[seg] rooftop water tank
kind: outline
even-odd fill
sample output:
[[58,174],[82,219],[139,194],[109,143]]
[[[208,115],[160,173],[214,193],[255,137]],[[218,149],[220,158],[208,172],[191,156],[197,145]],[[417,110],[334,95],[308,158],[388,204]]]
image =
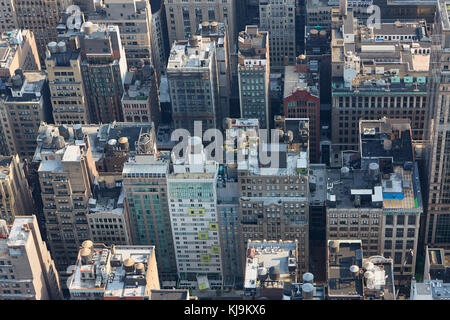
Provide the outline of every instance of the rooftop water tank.
[[304,273],[303,276],[303,282],[306,283],[311,283],[311,285],[314,281],[314,275],[311,273]]
[[306,283],[302,285],[302,293],[303,297],[305,300],[309,300],[313,299],[314,287],[311,283]]
[[278,281],[280,278],[280,270],[278,266],[273,266],[269,268],[269,276],[272,281]]

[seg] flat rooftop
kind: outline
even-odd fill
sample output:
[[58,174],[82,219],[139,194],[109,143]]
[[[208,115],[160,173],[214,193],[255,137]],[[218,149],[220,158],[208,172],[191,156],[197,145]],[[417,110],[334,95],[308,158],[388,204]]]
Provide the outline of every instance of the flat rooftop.
[[315,96],[319,99],[319,76],[310,73],[313,70],[309,69],[310,72],[297,72],[297,66],[285,66],[284,85],[284,98],[288,97],[298,90],[302,90],[306,91]]
[[326,187],[327,181],[327,170],[325,164],[310,164],[309,177],[310,191],[309,196],[310,194],[309,202],[310,206],[313,205],[324,205],[326,201],[327,197],[327,191]]
[[395,119],[387,119],[385,118],[378,121],[360,121],[360,142],[361,158],[392,158],[394,164],[401,164],[414,161],[411,132],[411,127],[409,121],[403,121]]
[[[154,252],[154,246],[115,246],[113,254],[111,249],[103,245],[95,244],[91,247],[92,254],[91,258],[86,265],[82,263],[81,254],[82,250],[80,250],[73,274],[69,279],[69,290],[73,292],[78,292],[89,291],[104,295],[104,297],[144,297],[147,286],[146,277],[151,256]],[[124,262],[130,263],[132,271],[126,272]],[[143,263],[143,273],[138,272],[137,268],[139,263]]]
[[21,216],[23,217],[16,217],[13,224],[10,229],[8,238],[6,241],[7,247],[16,247],[25,246],[25,245],[30,234],[30,230],[28,225],[33,223],[33,217],[27,217]]
[[175,41],[171,49],[167,67],[168,73],[178,71],[178,69],[189,71],[201,71],[210,68],[211,61],[214,50],[214,42],[204,39],[200,36],[195,36],[193,40],[185,40]]
[[[362,242],[359,240],[332,240],[328,242],[328,253],[327,262],[328,268],[327,272],[328,294],[329,298],[341,298],[345,297],[350,298],[362,299],[364,294],[363,287],[364,286],[362,277],[354,277],[349,268],[354,265],[361,269],[363,256],[362,249]],[[330,247],[332,243],[336,248],[334,253]]]
[[[295,270],[297,265],[297,241],[248,241],[245,271],[244,289],[250,289],[260,287],[261,282],[258,278],[258,273],[265,272],[270,276],[265,280],[267,281],[280,281],[280,285],[282,289],[284,282],[291,282],[291,272],[289,270],[289,266]],[[279,275],[276,280],[271,277],[271,272],[276,273]]]
[[411,290],[414,295],[413,300],[450,300],[450,283],[445,283],[441,280],[425,280],[424,283],[413,283],[411,286]]
[[[81,135],[76,137],[74,130],[74,126],[57,126],[50,124],[42,123],[39,129],[37,140],[37,147],[33,158],[33,162],[38,162],[44,159],[46,155],[57,155],[59,159],[67,161],[79,161],[79,152],[74,149],[86,146],[84,136],[88,137],[94,162],[102,160],[105,155],[105,149],[108,142],[113,141],[117,142],[121,137],[127,137],[130,154],[136,153],[136,143],[143,134],[150,133],[153,127],[153,123],[139,123],[115,122],[110,124],[97,125],[93,124],[86,125],[82,125],[80,129]],[[56,142],[59,139],[61,143]],[[62,137],[62,140],[58,137]]]
[[[365,277],[364,284],[364,293],[365,299],[382,300],[396,300],[396,295],[394,282],[393,263],[393,259],[387,259],[381,256],[373,256],[363,260],[363,268],[359,275]],[[371,274],[366,274],[367,270]]]

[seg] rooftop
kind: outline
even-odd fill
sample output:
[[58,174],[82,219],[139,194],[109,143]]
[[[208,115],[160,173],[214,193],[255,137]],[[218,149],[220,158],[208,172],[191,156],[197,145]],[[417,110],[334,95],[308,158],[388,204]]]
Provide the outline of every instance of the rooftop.
[[186,290],[182,289],[170,289],[166,290],[151,290],[151,300],[189,300],[189,292],[186,288]]
[[401,166],[394,166],[391,173],[386,173],[380,174],[379,167],[374,166],[370,169],[361,170],[344,167],[339,170],[335,169],[331,169],[327,170],[327,203],[329,208],[381,208],[386,211],[415,213],[423,211],[423,207],[417,163],[413,163],[411,168],[405,168]]
[[100,214],[104,213],[122,215],[124,214],[124,189],[119,187],[110,189],[104,188],[99,189],[97,198],[89,198],[89,214]]
[[[428,259],[428,263],[429,267],[428,270],[429,274],[425,274],[425,279],[436,280],[434,279],[442,280],[445,282],[450,282],[450,250],[446,250],[441,248],[427,248],[427,252],[426,256]],[[427,267],[424,271],[427,272]]]
[[359,277],[364,276],[364,296],[366,300],[396,300],[396,295],[394,283],[393,260],[385,258],[381,256],[373,256],[363,260],[363,267],[362,271],[366,273],[360,272]]
[[245,59],[258,60],[266,60],[268,53],[267,49],[268,33],[267,31],[260,31],[257,26],[251,26],[247,25],[245,31],[240,31],[238,41],[239,53],[238,51],[239,59],[239,65],[243,66],[245,62],[245,65],[252,64],[248,61],[246,62],[244,61]]
[[391,158],[394,164],[401,164],[414,161],[412,140],[411,133],[411,128],[409,120],[383,118],[380,120],[364,120],[360,121],[360,126],[359,130],[360,134],[360,143],[361,159]]
[[210,68],[211,60],[214,55],[214,42],[210,41],[199,36],[194,36],[191,40],[185,40],[175,41],[171,49],[167,67],[168,73],[178,71],[175,69],[181,69],[187,71],[201,71]]
[[361,270],[363,266],[362,263],[363,256],[362,249],[362,244],[360,240],[333,240],[328,242],[327,272],[328,294],[329,298],[351,298],[362,299],[364,294],[363,287],[363,278],[360,276],[354,276],[350,270],[350,267],[355,266],[358,268],[352,267],[355,269]]
[[[78,161],[80,158],[80,148],[86,148],[85,135],[88,140],[90,145],[94,162],[103,160],[108,150],[108,146],[117,146],[122,138],[126,138],[129,154],[134,155],[137,151],[139,146],[147,146],[145,139],[149,133],[151,143],[151,133],[153,129],[153,123],[137,123],[115,122],[110,124],[97,125],[93,124],[85,125],[63,126],[57,126],[50,124],[42,123],[39,129],[37,140],[37,147],[33,158],[33,162],[37,162],[50,159],[68,161]],[[149,151],[153,150],[150,142]]]
[[28,72],[24,72],[19,81],[19,77],[16,82],[15,75],[12,79],[13,83],[10,88],[11,90],[5,98],[5,103],[31,102],[35,103],[41,101],[44,88],[44,84],[45,84],[47,80],[47,76],[45,72],[38,71]]
[[333,75],[332,87],[334,92],[341,94],[354,91],[359,92],[371,91],[386,94],[390,92],[407,91],[418,94],[426,92],[431,48],[431,43],[425,20],[409,21],[382,21],[380,29],[371,28],[360,23],[356,28],[352,28],[354,21],[352,15],[348,15],[342,23],[345,29],[333,28],[332,33],[332,63],[341,63],[343,72],[337,76]]
[[285,282],[292,282],[297,268],[297,241],[267,241],[249,241],[247,247],[245,274],[244,287],[246,290],[259,288],[264,286],[271,287],[283,288]]
[[[47,60],[51,60],[55,61],[55,66],[60,67],[71,67],[71,61],[77,60],[79,58],[80,54],[80,50],[72,50],[69,45],[65,45],[63,51],[57,51],[53,49],[55,52],[48,51],[46,57]],[[54,42],[53,46],[56,46],[56,42]]]
[[327,197],[326,185],[327,183],[327,170],[325,164],[310,164],[309,176],[310,198],[310,205],[324,205],[326,201]]
[[[268,143],[264,143],[260,146],[259,128],[257,119],[230,119],[228,125],[226,132],[225,151],[229,154],[231,153],[237,163],[238,170],[247,170],[256,175],[266,176],[275,175],[297,175],[306,173],[308,166],[308,150],[301,150],[293,152],[289,149],[287,144],[282,142]],[[298,119],[289,119],[289,129],[293,130],[292,137],[293,141],[303,127],[299,125]],[[275,159],[265,160],[260,154],[260,150],[270,158]],[[285,139],[282,135],[280,139]]]
[[[16,216],[13,224],[9,230],[9,235],[7,239],[0,239],[0,242],[4,241],[3,245],[7,244],[6,245],[9,249],[13,249],[17,247],[25,246],[26,243],[30,234],[30,230],[28,225],[33,223],[33,216],[29,217],[23,216],[22,217]],[[10,255],[15,253],[10,250]]]
[[9,69],[14,58],[19,49],[23,46],[24,40],[28,37],[30,37],[30,30],[23,30],[15,29],[10,31],[2,33],[0,37],[0,69]]
[[286,98],[290,96],[298,90],[303,90],[309,92],[310,94],[319,98],[319,85],[318,64],[317,60],[311,60],[308,66],[308,72],[298,72],[297,66],[285,66],[284,85],[284,93],[283,97]]
[[142,297],[146,295],[147,283],[147,273],[152,271],[148,269],[151,255],[154,254],[154,246],[113,246],[112,249],[100,244],[95,244],[86,240],[83,244],[78,256],[74,271],[68,282],[69,289],[72,293],[89,291],[95,292],[104,297]]
[[411,293],[410,300],[446,300],[450,299],[450,283],[445,283],[441,280],[425,280],[424,283],[416,283],[414,280],[411,285]]

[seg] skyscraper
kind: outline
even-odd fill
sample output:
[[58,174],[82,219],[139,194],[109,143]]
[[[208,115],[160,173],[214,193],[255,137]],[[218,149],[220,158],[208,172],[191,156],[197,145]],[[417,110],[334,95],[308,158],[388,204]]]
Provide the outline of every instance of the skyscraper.
[[151,39],[152,33],[152,13],[149,1],[143,0],[104,0],[98,8],[96,12],[86,12],[87,20],[95,24],[116,25],[119,27],[122,44],[125,51],[128,68],[141,68],[146,64],[152,64],[152,43]]
[[89,123],[89,113],[81,70],[81,53],[79,49],[72,50],[72,48],[68,47],[65,41],[62,41],[57,44],[56,42],[49,43],[45,63],[48,76],[54,122],[57,124],[85,124]]
[[23,72],[19,69],[17,69],[8,86],[3,88],[4,94],[0,99],[0,107],[2,127],[9,151],[9,154],[18,154],[22,159],[31,159],[34,153],[36,146],[36,137],[41,121],[47,121],[51,120],[50,103],[47,75],[43,72]]
[[190,131],[190,135],[194,135],[194,121],[202,121],[202,131],[212,128],[220,128],[221,120],[221,113],[219,105],[216,53],[216,43],[209,38],[204,38],[201,36],[195,36],[188,40],[176,41],[172,48],[167,67],[167,76],[169,84],[172,107],[172,117],[175,129],[183,128]]
[[17,216],[14,222],[11,226],[7,226],[5,220],[0,220],[0,268],[2,274],[0,277],[0,300],[57,300],[62,299],[62,294],[57,270],[44,241],[42,240],[37,221],[35,216]]
[[259,125],[261,129],[269,129],[271,120],[269,92],[270,80],[270,54],[269,33],[266,31],[259,31],[258,26],[246,26],[245,31],[239,32],[238,72],[238,76],[240,103],[240,112],[242,118],[255,119],[259,119]]
[[194,35],[199,25],[203,22],[221,22],[226,24],[230,37],[231,47],[233,51],[236,44],[237,32],[236,0],[219,0],[197,1],[191,0],[187,1],[183,0],[164,0],[165,2],[167,25],[169,37],[169,43],[172,45],[175,40],[189,39],[190,36]]
[[12,225],[16,216],[22,216],[34,214],[36,213],[31,195],[23,169],[20,163],[19,157],[17,154],[12,156],[0,156],[0,192],[1,196],[0,203],[1,203],[0,210],[0,219],[3,219]]
[[270,65],[272,69],[284,72],[284,67],[287,65],[295,65],[296,59],[296,0],[260,0],[259,5],[260,25],[259,23],[260,30],[268,31],[271,51],[270,60]]
[[72,4],[72,0],[39,1],[28,1],[12,0],[14,3],[14,9],[16,18],[17,28],[22,29],[27,29],[33,32],[35,37],[41,63],[43,66],[45,63],[45,56],[46,46],[49,42],[56,41],[57,35],[57,28],[61,14]]
[[190,137],[188,141],[188,151],[178,160],[173,152],[172,155],[173,169],[169,173],[167,181],[170,216],[178,274],[179,288],[208,289],[221,289],[223,285],[223,277],[217,208],[217,192],[216,188],[218,171],[218,163],[213,160],[207,160],[200,137]]
[[432,40],[430,64],[430,82],[428,87],[430,106],[427,113],[426,130],[428,150],[427,159],[427,169],[428,179],[427,183],[428,195],[428,201],[426,225],[425,243],[431,246],[446,248],[450,248],[450,178],[450,173],[448,169],[450,164],[449,151],[450,142],[449,117],[450,94],[447,90],[450,83],[450,37],[450,23],[448,11],[449,1],[441,0],[437,4],[437,11]]
[[[154,244],[156,248],[156,257],[159,268],[159,272],[162,285],[167,281],[176,281],[177,268],[174,249],[168,202],[167,179],[169,168],[168,160],[158,159],[155,154],[146,154],[137,155],[132,159],[125,163],[122,175],[129,220],[129,224],[133,243],[137,245]],[[154,139],[148,143],[155,143]]]

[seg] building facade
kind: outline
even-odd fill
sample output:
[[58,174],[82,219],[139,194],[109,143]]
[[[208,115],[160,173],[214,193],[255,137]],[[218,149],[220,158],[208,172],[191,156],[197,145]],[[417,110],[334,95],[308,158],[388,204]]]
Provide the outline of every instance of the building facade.
[[394,119],[409,119],[411,123],[413,140],[424,140],[425,113],[428,105],[428,97],[427,84],[429,80],[430,52],[431,43],[425,21],[403,22],[381,22],[380,29],[372,28],[359,24],[353,15],[351,10],[347,15],[339,17],[332,30],[331,54],[332,80],[332,110],[331,114],[332,132],[331,166],[338,166],[342,165],[342,151],[358,150],[358,120],[363,119],[378,119],[384,116]]
[[177,275],[177,266],[175,258],[174,243],[168,203],[168,194],[167,179],[169,167],[168,160],[160,159],[155,158],[155,155],[143,154],[145,155],[138,155],[133,159],[129,160],[124,166],[123,173],[123,183],[126,201],[126,206],[129,217],[129,224],[133,243],[141,245],[151,243],[155,245],[156,249],[156,254],[160,277],[162,285],[165,286],[166,281],[171,281],[175,283]]
[[0,157],[0,195],[1,193],[0,219],[5,220],[8,224],[12,224],[14,221],[16,216],[22,216],[35,214],[33,199],[24,173],[23,167],[20,163],[19,157],[17,154],[12,156],[4,156]]
[[268,31],[271,51],[270,60],[270,65],[273,70],[278,70],[283,72],[286,65],[295,65],[296,61],[296,5],[297,1],[293,0],[263,0],[259,2],[259,8],[260,22],[259,24],[260,30]]
[[10,77],[14,76],[16,70],[20,69],[23,71],[40,71],[41,67],[36,42],[34,35],[30,30],[11,29],[1,34],[0,47],[2,54],[0,62],[0,77],[3,81],[7,81]]
[[119,27],[121,41],[125,52],[128,68],[141,68],[145,65],[153,65],[152,58],[152,13],[149,1],[141,0],[124,0],[120,1],[114,0],[105,0],[100,7],[98,7],[96,13],[87,13],[87,19],[91,22],[96,24],[115,25]]
[[449,69],[450,53],[447,51],[450,46],[450,22],[446,5],[450,5],[448,1],[439,1],[437,4],[436,18],[434,26],[434,33],[432,37],[432,45],[430,67],[430,76],[431,80],[428,88],[430,103],[430,107],[427,116],[427,141],[428,145],[427,160],[427,169],[428,179],[427,183],[428,195],[428,206],[427,211],[425,243],[432,247],[450,248],[450,214],[449,212],[450,194],[448,190],[450,183],[450,175],[447,170],[448,164],[448,146],[450,142],[450,138],[448,126],[449,121],[448,110],[450,96],[446,89],[448,84],[450,84],[450,73]]
[[219,128],[221,123],[219,103],[216,55],[216,44],[208,38],[204,38],[200,36],[194,36],[192,39],[175,42],[172,48],[167,67],[167,76],[169,84],[172,107],[172,119],[175,129],[185,129],[189,131],[192,136],[194,133],[194,121],[201,121],[203,132],[211,128]]
[[257,26],[246,26],[246,30],[239,33],[238,46],[238,76],[240,109],[240,114],[242,118],[253,119],[258,119],[260,128],[263,129],[269,129],[271,120],[269,91],[270,83],[270,54],[269,33],[266,31],[259,31]]
[[217,205],[217,185],[218,163],[212,160],[207,160],[200,137],[190,137],[188,143],[188,151],[180,159],[172,152],[173,170],[168,174],[167,184],[170,214],[178,276],[178,287],[183,288],[193,288],[202,290],[223,288],[223,274]]
[[164,0],[166,12],[167,24],[169,39],[169,43],[172,45],[174,41],[178,40],[189,39],[190,35],[194,35],[199,25],[203,22],[216,22],[226,23],[229,34],[232,48],[236,45],[237,31],[236,0],[226,0],[198,1],[168,0]]
[[79,49],[73,51],[63,40],[57,44],[57,42],[49,43],[47,47],[45,63],[48,77],[52,106],[52,112],[55,124],[85,124],[89,123],[89,112],[81,70],[81,53]]
[[0,281],[0,300],[58,300],[62,299],[62,294],[57,271],[53,260],[45,244],[42,240],[37,221],[35,216],[17,216],[13,224],[8,227],[5,220],[0,220],[0,268],[1,272]]
[[2,128],[10,154],[18,154],[22,159],[31,159],[36,148],[36,137],[41,121],[46,121],[51,120],[50,101],[47,75],[43,72],[23,72],[19,68],[11,79],[11,85],[3,88],[4,93],[0,101],[0,108]]

